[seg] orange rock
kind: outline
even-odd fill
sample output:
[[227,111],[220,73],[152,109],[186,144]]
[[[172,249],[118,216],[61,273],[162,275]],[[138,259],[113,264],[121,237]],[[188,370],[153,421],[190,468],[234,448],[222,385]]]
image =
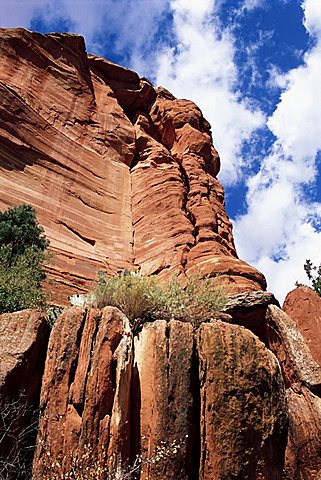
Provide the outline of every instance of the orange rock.
[[311,289],[305,286],[301,286],[288,293],[283,304],[283,309],[295,322],[297,328],[305,340],[315,361],[321,366],[321,298]]
[[138,448],[135,453],[142,456],[141,480],[158,480],[188,478],[196,478],[198,462],[198,454],[194,431],[198,429],[197,419],[194,415],[198,406],[194,399],[196,385],[193,385],[193,374],[198,376],[193,359],[193,328],[191,324],[175,321],[171,321],[169,325],[164,321],[159,320],[153,323],[144,325],[142,332],[135,339],[135,349],[133,383],[133,392],[139,392],[139,397],[134,399],[134,425],[136,424],[134,443]]
[[124,465],[129,463],[130,444],[129,442],[130,394],[132,359],[131,349],[132,341],[128,321],[116,308],[108,307],[100,311],[92,309],[87,312],[82,309],[73,307],[59,317],[51,335],[42,386],[41,401],[41,414],[37,445],[34,460],[34,476],[45,474],[47,467],[52,474],[48,460],[48,454],[62,464],[59,474],[69,471],[71,457],[80,461],[90,448],[89,464],[96,460],[105,448],[110,470],[117,471]]
[[289,433],[286,453],[285,480],[308,480],[320,477],[321,472],[321,368],[313,359],[308,346],[291,317],[275,306],[269,306],[267,311],[269,346],[280,362],[286,387],[289,417]]
[[1,91],[0,120],[0,209],[26,202],[36,207],[39,222],[44,228],[55,257],[47,271],[54,282],[51,286],[53,303],[68,304],[68,294],[88,292],[99,270],[112,274],[123,269],[140,268],[146,274],[157,273],[164,281],[174,272],[199,271],[203,274],[215,275],[219,272],[231,293],[265,289],[265,278],[252,267],[237,259],[231,225],[225,210],[223,189],[216,177],[220,167],[220,159],[213,145],[210,127],[199,108],[191,101],[177,99],[163,88],[154,89],[148,80],[139,78],[136,73],[96,56],[87,55],[82,37],[70,34],[40,34],[22,29],[0,29]]
[[32,451],[30,447],[35,444],[36,434],[36,427],[35,416],[38,410],[42,376],[44,368],[46,352],[49,336],[49,327],[42,312],[28,309],[20,312],[0,314],[0,467],[1,477],[11,479],[18,478],[22,475],[29,479],[32,459]]
[[201,423],[200,468],[199,479],[209,480],[219,478],[282,480],[282,475],[287,433],[287,412],[284,387],[280,370],[277,360],[253,334],[245,328],[217,321],[213,324],[203,323],[200,327],[197,337],[200,378],[200,415]]

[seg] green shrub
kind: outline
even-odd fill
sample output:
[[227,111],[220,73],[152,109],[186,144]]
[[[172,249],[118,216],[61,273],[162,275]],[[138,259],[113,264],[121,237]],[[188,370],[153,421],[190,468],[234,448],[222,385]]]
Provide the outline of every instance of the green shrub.
[[0,212],[0,313],[11,312],[41,305],[45,300],[45,295],[42,289],[42,285],[45,279],[45,274],[43,268],[43,264],[47,256],[46,251],[48,246],[48,242],[43,234],[43,229],[37,223],[35,210],[30,205],[22,205]]
[[131,322],[139,318],[144,319],[152,319],[159,311],[163,305],[163,292],[161,288],[158,284],[158,280],[156,276],[144,277],[135,271],[128,274],[118,274],[110,278],[104,275],[100,271],[100,276],[97,286],[92,295],[92,300],[95,306],[102,308],[108,305],[117,307],[124,313]]
[[166,286],[161,285],[157,276],[144,277],[139,272],[122,273],[109,278],[100,272],[98,283],[95,289],[89,297],[89,302],[100,308],[108,305],[118,307],[129,319],[132,324],[138,320],[145,321],[159,319],[168,319],[173,318],[198,323],[209,319],[226,305],[226,298],[223,288],[217,285],[217,280],[207,277],[203,279],[196,275],[184,277],[173,276]]
[[304,269],[306,273],[309,280],[311,281],[313,290],[321,297],[321,263],[318,267],[313,265],[311,261],[307,258],[304,265]]

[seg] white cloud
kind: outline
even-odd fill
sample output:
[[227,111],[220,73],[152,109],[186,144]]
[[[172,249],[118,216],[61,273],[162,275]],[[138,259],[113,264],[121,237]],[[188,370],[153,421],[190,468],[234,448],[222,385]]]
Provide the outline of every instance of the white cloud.
[[70,30],[85,37],[88,51],[103,54],[107,44],[113,37],[113,54],[128,52],[129,56],[144,57],[142,50],[150,48],[162,17],[168,10],[168,0],[126,0],[122,1],[112,0],[91,0],[90,2],[82,0],[0,0],[0,27],[12,27],[23,26],[30,29],[31,22],[36,18],[40,19],[46,29],[53,31],[62,20],[70,26]]
[[191,99],[197,103],[212,126],[215,145],[224,160],[220,177],[226,185],[234,183],[241,178],[242,165],[247,161],[241,155],[241,149],[243,141],[250,138],[251,134],[264,123],[264,115],[245,101],[240,100],[237,89],[238,77],[238,71],[234,60],[235,48],[232,35],[227,31],[222,31],[215,21],[212,15],[216,6],[214,0],[209,0],[186,2],[182,0],[171,0],[171,6],[173,10],[174,30],[176,37],[176,48],[164,48],[158,59],[157,84],[165,86],[177,97]]
[[312,34],[317,35],[320,39],[321,33],[321,15],[320,0],[305,0],[303,3],[304,14],[305,16],[305,21],[304,23],[307,30]]
[[29,25],[30,21],[33,17],[36,10],[39,6],[39,0],[30,0],[26,1],[20,0],[0,0],[0,27],[8,28],[13,27],[24,27]]
[[248,181],[248,191],[247,198],[248,210],[246,214],[237,219],[235,226],[236,241],[240,256],[256,266],[265,273],[269,282],[269,288],[275,292],[281,300],[288,291],[293,287],[296,280],[307,282],[302,266],[308,257],[316,264],[321,263],[320,240],[321,204],[311,202],[307,196],[307,186],[314,184],[317,174],[317,156],[321,149],[321,94],[320,85],[321,63],[321,21],[320,11],[315,0],[306,0],[303,6],[305,10],[305,25],[315,36],[318,31],[317,42],[312,49],[305,54],[304,65],[294,69],[282,77],[278,75],[278,83],[285,88],[274,112],[268,120],[267,125],[276,138],[270,155],[263,161],[259,172]]

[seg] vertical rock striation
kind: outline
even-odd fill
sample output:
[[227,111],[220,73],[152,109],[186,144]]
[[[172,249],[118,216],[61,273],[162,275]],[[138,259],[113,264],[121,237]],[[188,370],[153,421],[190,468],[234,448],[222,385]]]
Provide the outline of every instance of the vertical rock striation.
[[160,320],[144,324],[141,331],[132,339],[126,318],[116,309],[108,307],[101,311],[72,308],[60,317],[51,335],[42,389],[40,426],[34,464],[34,478],[48,476],[47,455],[61,463],[60,474],[67,474],[71,467],[71,458],[86,459],[86,446],[90,444],[91,454],[88,465],[95,464],[104,446],[107,460],[103,463],[114,479],[119,479],[141,459],[135,472],[140,480],[185,480],[204,479],[277,480],[282,478],[287,431],[287,411],[284,387],[278,362],[272,353],[246,328],[217,320],[194,327],[189,322]]
[[91,463],[100,461],[101,455],[104,450],[108,459],[109,469],[116,472],[120,471],[121,466],[129,463],[129,433],[131,369],[132,365],[132,349],[131,334],[127,318],[116,309],[107,306],[103,311],[93,310],[87,311],[75,307],[60,316],[50,338],[42,388],[40,405],[42,412],[34,461],[34,476],[41,478],[53,473],[47,457],[56,459],[61,465],[61,473],[70,471],[72,460],[80,465],[89,449]]

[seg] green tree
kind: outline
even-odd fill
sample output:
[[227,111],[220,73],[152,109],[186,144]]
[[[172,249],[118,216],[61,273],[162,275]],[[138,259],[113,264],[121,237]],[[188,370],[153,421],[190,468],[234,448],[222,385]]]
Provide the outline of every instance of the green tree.
[[311,261],[307,258],[304,265],[304,269],[306,273],[309,280],[311,281],[313,290],[321,297],[321,263],[318,267],[313,265]]
[[49,244],[44,235],[44,230],[37,222],[35,209],[29,205],[21,205],[16,207],[10,208],[3,212],[0,212],[0,313],[17,311],[24,308],[28,308],[36,306],[44,302],[45,297],[42,289],[42,285],[45,279],[45,274],[43,268],[43,264],[46,258],[46,250]]

